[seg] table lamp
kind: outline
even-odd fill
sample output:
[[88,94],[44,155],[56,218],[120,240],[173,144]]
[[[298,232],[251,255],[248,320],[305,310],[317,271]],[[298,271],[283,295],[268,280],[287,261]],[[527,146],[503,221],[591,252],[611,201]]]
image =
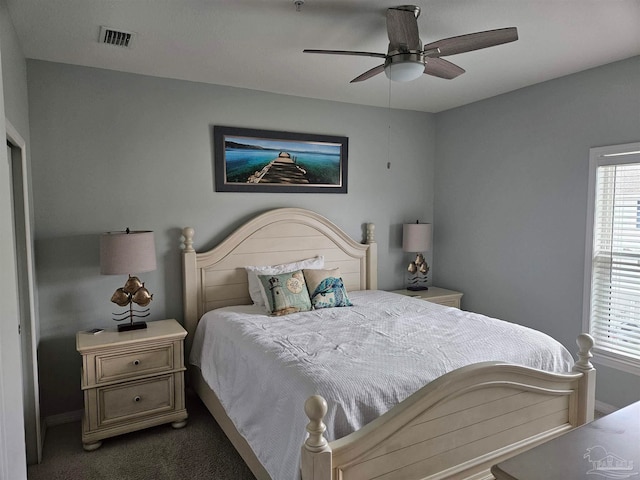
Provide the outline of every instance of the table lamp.
[[156,269],[156,260],[154,238],[153,231],[130,231],[127,227],[126,231],[107,232],[101,235],[100,242],[100,257],[101,275],[119,275],[128,274],[128,278],[124,286],[116,290],[111,298],[112,302],[122,307],[129,306],[128,310],[121,313],[113,313],[115,322],[129,319],[129,323],[118,324],[118,331],[125,331],[148,328],[145,321],[134,322],[134,318],[143,318],[149,316],[150,309],[138,310],[133,309],[134,303],[141,307],[146,307],[151,301],[153,297],[145,287],[138,277],[131,275],[134,274],[152,271]]
[[432,225],[426,223],[420,224],[417,220],[415,224],[403,224],[403,251],[417,254],[415,260],[410,263],[407,269],[407,290],[416,291],[428,290],[427,281],[427,275],[429,271],[429,267],[424,257],[422,252],[428,251],[431,247]]

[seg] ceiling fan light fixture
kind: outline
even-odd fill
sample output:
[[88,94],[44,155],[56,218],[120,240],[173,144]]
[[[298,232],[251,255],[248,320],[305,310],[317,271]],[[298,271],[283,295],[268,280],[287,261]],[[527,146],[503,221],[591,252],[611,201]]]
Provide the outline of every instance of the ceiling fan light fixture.
[[[387,8],[386,19],[389,42],[386,54],[373,52],[342,50],[327,50],[307,49],[303,52],[339,55],[347,55],[383,58],[385,62],[366,71],[353,79],[351,83],[364,81],[384,72],[391,81],[408,82],[419,78],[424,74],[444,79],[451,80],[466,72],[464,69],[442,57],[478,50],[518,40],[517,27],[512,27],[483,31],[442,39],[423,45],[419,35],[417,20],[421,8],[410,4]],[[304,0],[292,0],[295,2]]]
[[412,61],[404,61],[402,62],[398,62],[390,63],[385,66],[385,73],[388,78],[393,81],[406,82],[414,80],[423,75],[425,67],[422,62]]

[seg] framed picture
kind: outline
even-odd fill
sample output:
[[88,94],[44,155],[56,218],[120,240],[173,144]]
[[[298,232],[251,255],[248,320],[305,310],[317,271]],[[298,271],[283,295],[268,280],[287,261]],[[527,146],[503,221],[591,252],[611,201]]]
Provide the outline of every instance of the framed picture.
[[344,137],[250,129],[219,126],[214,126],[214,160],[215,190],[219,192],[279,192],[308,193],[347,193],[348,138]]

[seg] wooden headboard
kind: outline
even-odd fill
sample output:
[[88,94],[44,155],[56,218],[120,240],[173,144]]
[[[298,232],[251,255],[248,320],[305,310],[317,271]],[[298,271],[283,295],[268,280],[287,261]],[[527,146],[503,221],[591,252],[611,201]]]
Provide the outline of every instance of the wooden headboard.
[[347,290],[377,289],[377,247],[374,236],[374,224],[367,224],[366,244],[356,242],[337,226],[324,217],[314,212],[298,208],[280,208],[263,213],[246,223],[209,251],[198,253],[193,249],[194,229],[189,227],[183,228],[183,294],[185,327],[189,334],[187,338],[187,352],[200,317],[209,310],[232,305],[251,304],[245,265],[270,265],[293,262],[323,254],[327,268],[339,267]]

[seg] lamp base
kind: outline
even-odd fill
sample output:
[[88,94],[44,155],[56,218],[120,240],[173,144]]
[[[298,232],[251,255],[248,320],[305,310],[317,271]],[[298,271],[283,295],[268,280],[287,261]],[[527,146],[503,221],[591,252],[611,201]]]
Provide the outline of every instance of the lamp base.
[[147,327],[147,323],[145,322],[135,322],[131,323],[123,324],[118,325],[118,332],[129,331],[133,330],[146,329]]
[[421,291],[428,290],[428,287],[426,286],[408,286],[406,289],[410,291]]

